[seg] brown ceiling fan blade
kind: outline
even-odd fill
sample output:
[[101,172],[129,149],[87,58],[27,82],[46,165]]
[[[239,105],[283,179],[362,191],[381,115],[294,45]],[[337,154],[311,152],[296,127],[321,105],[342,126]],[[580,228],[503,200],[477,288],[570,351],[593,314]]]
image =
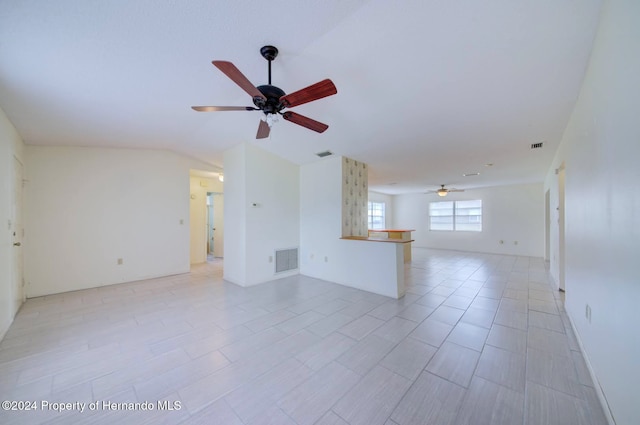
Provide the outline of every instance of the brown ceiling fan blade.
[[317,132],[322,133],[330,127],[327,125],[291,111],[287,111],[282,114],[284,119]]
[[258,108],[251,107],[247,106],[248,107],[232,106],[192,106],[191,108],[196,111],[203,112],[226,111],[245,111],[258,110]]
[[212,64],[215,66],[232,80],[246,92],[253,97],[260,97],[266,99],[266,98],[242,73],[233,63],[226,61],[212,61]]
[[322,81],[300,90],[281,97],[280,100],[286,107],[293,107],[319,99],[336,94],[337,90],[331,79],[326,79]]
[[256,139],[261,139],[268,138],[270,133],[270,127],[265,121],[261,119],[259,125],[258,130],[256,135]]

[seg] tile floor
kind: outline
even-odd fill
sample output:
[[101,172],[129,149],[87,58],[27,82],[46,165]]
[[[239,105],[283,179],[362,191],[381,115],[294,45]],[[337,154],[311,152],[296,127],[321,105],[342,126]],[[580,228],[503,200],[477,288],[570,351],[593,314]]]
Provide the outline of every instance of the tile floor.
[[[0,411],[0,424],[72,423],[237,424],[324,424],[411,424],[600,425],[606,422],[558,292],[551,289],[543,260],[535,258],[421,249],[414,249],[412,262],[406,269],[407,295],[398,301],[300,275],[245,289],[222,281],[221,260],[198,266],[187,274],[31,299],[25,303],[0,346],[0,399],[29,402],[34,411]],[[78,408],[84,402],[84,411],[64,410]]]

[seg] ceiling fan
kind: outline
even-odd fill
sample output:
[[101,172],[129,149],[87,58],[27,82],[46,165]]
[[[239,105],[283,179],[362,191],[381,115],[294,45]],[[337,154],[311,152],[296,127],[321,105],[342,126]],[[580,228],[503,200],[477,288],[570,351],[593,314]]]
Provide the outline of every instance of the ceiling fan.
[[256,137],[257,139],[268,138],[272,124],[277,121],[277,116],[281,115],[284,119],[314,131],[321,133],[327,129],[328,125],[291,111],[282,111],[286,108],[290,108],[336,94],[337,90],[331,79],[327,79],[292,93],[287,94],[281,89],[271,84],[271,62],[278,56],[278,48],[268,45],[260,48],[260,53],[268,62],[268,84],[255,87],[232,62],[215,60],[211,63],[221,71],[252,97],[254,106],[191,106],[194,110],[202,112],[221,111],[247,111],[260,110],[266,115],[260,121]]
[[442,184],[440,189],[429,191],[425,193],[436,193],[441,197],[445,197],[448,193],[453,192],[464,192],[464,190],[452,188],[447,189],[444,184]]

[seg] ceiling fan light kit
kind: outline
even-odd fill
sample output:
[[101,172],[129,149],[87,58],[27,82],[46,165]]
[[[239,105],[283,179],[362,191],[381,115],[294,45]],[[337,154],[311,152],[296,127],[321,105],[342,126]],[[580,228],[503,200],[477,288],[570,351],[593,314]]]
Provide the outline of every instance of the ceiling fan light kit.
[[243,107],[227,106],[193,106],[192,109],[201,112],[232,111],[247,111],[260,110],[266,115],[260,121],[256,137],[260,139],[269,137],[271,127],[278,121],[278,114],[284,119],[319,133],[326,131],[328,125],[291,111],[282,111],[286,108],[290,108],[336,94],[337,90],[331,79],[327,79],[287,95],[282,89],[271,84],[271,62],[278,56],[278,48],[268,45],[260,49],[261,56],[268,61],[268,85],[254,86],[231,62],[213,60],[212,64],[216,67],[252,97],[255,107],[247,106]]
[[267,124],[270,128],[276,123],[279,121],[278,116],[277,114],[268,113],[263,117],[261,117],[261,120],[267,123]]
[[464,192],[464,190],[452,188],[445,188],[445,184],[441,184],[441,188],[434,190],[426,192],[427,193],[436,193],[438,196],[443,197],[447,196],[448,193],[453,192]]

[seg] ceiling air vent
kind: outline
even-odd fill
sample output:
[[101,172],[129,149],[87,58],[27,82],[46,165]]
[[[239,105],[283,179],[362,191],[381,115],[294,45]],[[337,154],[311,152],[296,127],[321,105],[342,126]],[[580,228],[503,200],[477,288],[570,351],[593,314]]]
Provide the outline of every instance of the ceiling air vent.
[[327,157],[328,156],[333,155],[332,152],[329,151],[326,151],[322,152],[316,153],[317,156],[321,158]]
[[531,144],[531,149],[538,149],[543,147],[543,142],[538,142],[540,143],[535,143]]

